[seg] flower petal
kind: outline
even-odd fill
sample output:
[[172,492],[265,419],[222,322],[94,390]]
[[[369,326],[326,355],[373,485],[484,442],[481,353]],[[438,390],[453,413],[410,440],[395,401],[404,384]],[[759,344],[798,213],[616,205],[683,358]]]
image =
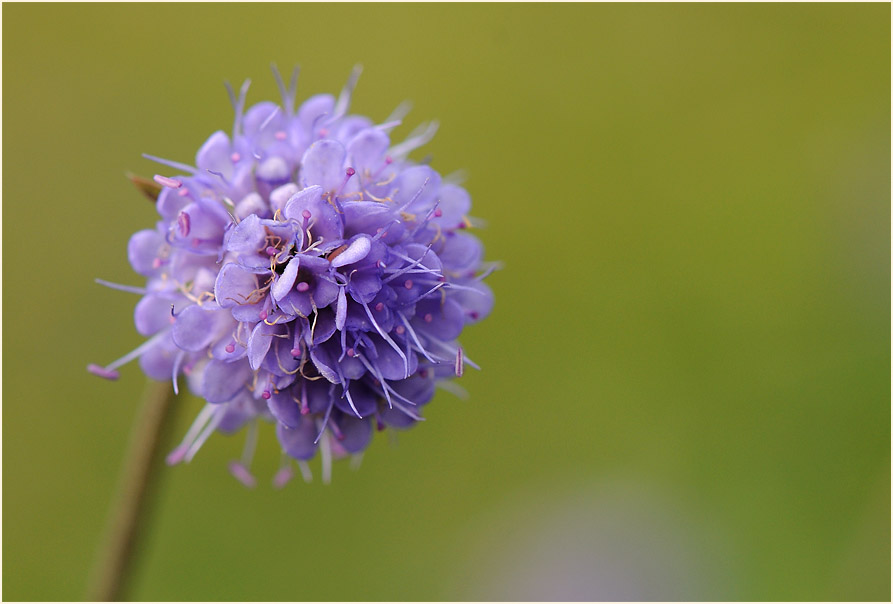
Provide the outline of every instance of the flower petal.
[[258,288],[258,280],[256,274],[234,263],[228,263],[222,267],[215,282],[214,291],[216,301],[221,308],[231,308],[235,306],[249,304],[248,300],[253,292]]
[[231,147],[230,140],[227,134],[222,131],[217,131],[204,143],[197,153],[196,158],[196,166],[203,172],[213,172],[220,173],[227,181],[231,178],[233,170],[233,163],[231,159]]
[[275,281],[271,287],[271,293],[275,301],[282,300],[293,288],[298,272],[300,265],[299,256],[296,256],[289,261],[281,275]]
[[201,381],[201,392],[209,403],[222,403],[230,400],[247,384],[252,374],[251,368],[246,360],[242,360],[231,363],[215,360],[208,362],[203,371]]
[[165,245],[164,240],[161,234],[154,230],[143,230],[134,234],[130,239],[128,245],[128,258],[134,270],[139,273],[146,276],[152,276],[158,271],[160,264],[161,248]]
[[301,460],[310,460],[315,454],[317,445],[314,442],[316,435],[316,431],[311,421],[304,419],[297,428],[292,429],[281,423],[277,423],[276,430],[277,437],[285,452],[294,459]]
[[302,417],[300,411],[300,405],[292,397],[290,393],[286,392],[281,392],[277,394],[273,393],[267,403],[269,409],[275,419],[279,422],[287,427],[292,429],[300,427]]
[[306,151],[301,161],[301,182],[304,187],[319,185],[326,191],[335,191],[341,186],[345,178],[345,169],[344,162],[346,153],[342,144],[334,140],[325,139],[316,142]]
[[199,351],[208,346],[215,337],[216,315],[215,311],[207,311],[195,304],[184,309],[176,318],[172,332],[172,336],[175,343],[179,348],[189,351]]
[[356,263],[365,258],[368,254],[371,248],[371,239],[367,236],[360,235],[345,250],[336,256],[331,262],[332,266],[337,268],[343,266]]

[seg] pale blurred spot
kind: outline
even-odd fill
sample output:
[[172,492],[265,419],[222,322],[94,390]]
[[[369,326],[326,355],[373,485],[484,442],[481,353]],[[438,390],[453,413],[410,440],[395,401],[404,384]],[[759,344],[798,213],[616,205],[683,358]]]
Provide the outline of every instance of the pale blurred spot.
[[709,520],[651,485],[626,481],[593,485],[578,485],[573,489],[542,485],[538,491],[516,493],[511,502],[504,502],[497,511],[471,521],[465,546],[469,548],[467,562],[454,587],[459,597],[487,601],[605,601],[697,600],[725,594],[733,595],[728,549],[718,547],[718,532]]

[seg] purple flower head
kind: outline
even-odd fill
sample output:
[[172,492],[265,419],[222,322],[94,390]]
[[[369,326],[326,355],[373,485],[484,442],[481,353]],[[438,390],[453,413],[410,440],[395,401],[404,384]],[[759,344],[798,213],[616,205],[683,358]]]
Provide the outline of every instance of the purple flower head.
[[[487,316],[493,304],[492,293],[482,280],[493,269],[484,265],[482,244],[469,231],[470,196],[462,187],[445,181],[435,170],[407,159],[409,153],[433,137],[434,125],[423,126],[401,143],[392,144],[388,134],[400,121],[392,118],[380,124],[347,112],[359,71],[355,71],[339,97],[314,95],[295,110],[296,72],[287,88],[275,70],[283,105],[264,101],[246,110],[247,81],[237,96],[230,90],[236,118],[230,135],[218,130],[202,145],[192,166],[146,156],[176,171],[173,175],[157,175],[157,226],[134,234],[127,251],[133,269],[148,279],[145,288],[108,285],[143,295],[135,310],[136,329],[149,340],[108,367],[88,366],[90,372],[116,380],[118,367],[136,358],[149,378],[172,379],[175,392],[183,374],[191,391],[207,402],[179,447],[168,456],[169,464],[190,460],[214,430],[229,433],[248,427],[244,459],[229,466],[234,476],[250,487],[256,482],[249,470],[260,419],[273,422],[286,459],[296,459],[305,478],[309,473],[306,462],[320,452],[327,481],[332,458],[363,453],[376,429],[409,427],[422,419],[422,407],[432,399],[437,384],[462,374],[466,364],[476,368],[457,341],[464,327]],[[293,473],[289,461],[277,472],[273,483],[281,487]]]

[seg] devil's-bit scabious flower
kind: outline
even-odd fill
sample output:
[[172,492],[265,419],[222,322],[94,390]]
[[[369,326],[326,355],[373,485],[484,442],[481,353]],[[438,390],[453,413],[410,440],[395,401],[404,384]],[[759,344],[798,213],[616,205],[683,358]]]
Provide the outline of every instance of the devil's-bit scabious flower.
[[248,426],[245,455],[229,469],[243,484],[255,484],[249,469],[260,419],[273,422],[285,459],[273,482],[281,487],[291,475],[291,458],[308,477],[307,463],[320,449],[324,481],[329,479],[331,459],[364,451],[375,429],[410,427],[421,419],[421,408],[432,399],[436,385],[463,373],[464,365],[474,366],[457,341],[464,327],[485,317],[492,308],[492,293],[482,280],[493,268],[483,264],[481,242],[468,232],[470,197],[462,187],[445,181],[435,170],[407,159],[408,154],[432,138],[435,125],[424,125],[401,143],[392,144],[388,133],[399,124],[399,114],[379,124],[347,112],[358,71],[354,72],[338,99],[326,94],[310,97],[295,112],[296,72],[287,88],[275,70],[283,105],[265,101],[245,110],[247,82],[238,96],[229,91],[236,115],[231,135],[218,130],[199,148],[194,167],[149,156],[177,173],[158,176],[157,226],[134,234],[127,251],[134,270],[148,279],[145,289],[106,284],[143,295],[135,310],[136,329],[149,339],[134,351],[105,367],[91,365],[88,370],[104,378],[117,379],[117,368],[136,358],[149,378],[172,379],[175,391],[182,373],[192,392],[208,401],[181,443],[168,457],[169,464],[191,459],[214,430],[230,434]]

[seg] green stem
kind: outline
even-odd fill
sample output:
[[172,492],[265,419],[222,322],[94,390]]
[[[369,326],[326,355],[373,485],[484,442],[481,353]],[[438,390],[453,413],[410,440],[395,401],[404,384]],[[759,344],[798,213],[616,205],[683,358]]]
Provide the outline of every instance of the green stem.
[[175,398],[170,383],[150,381],[145,389],[141,411],[132,432],[130,446],[120,480],[117,498],[109,518],[105,539],[94,569],[87,597],[91,601],[120,601],[128,586],[133,559],[138,550],[137,544],[147,518],[149,485],[156,469],[161,465],[164,456],[161,450],[163,431],[171,416],[169,411]]

